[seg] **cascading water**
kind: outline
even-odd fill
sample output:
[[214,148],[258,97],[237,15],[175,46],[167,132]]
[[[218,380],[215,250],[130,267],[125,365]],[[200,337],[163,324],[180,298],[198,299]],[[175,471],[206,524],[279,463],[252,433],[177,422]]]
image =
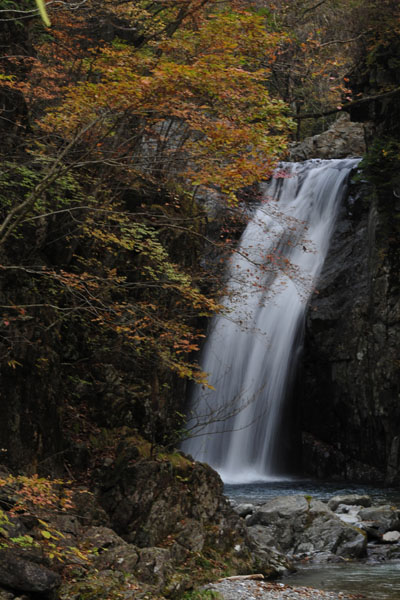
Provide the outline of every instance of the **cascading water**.
[[183,443],[183,449],[196,459],[208,463],[218,471],[225,482],[231,483],[273,479],[281,476],[279,464],[279,445],[281,433],[282,408],[295,366],[307,304],[326,255],[341,199],[344,193],[349,173],[357,166],[358,159],[316,160],[301,163],[284,163],[270,183],[264,186],[263,200],[245,231],[231,265],[227,296],[224,301],[228,314],[214,318],[202,355],[202,369],[209,374],[208,380],[213,389],[198,386],[192,398],[188,428],[192,436]]

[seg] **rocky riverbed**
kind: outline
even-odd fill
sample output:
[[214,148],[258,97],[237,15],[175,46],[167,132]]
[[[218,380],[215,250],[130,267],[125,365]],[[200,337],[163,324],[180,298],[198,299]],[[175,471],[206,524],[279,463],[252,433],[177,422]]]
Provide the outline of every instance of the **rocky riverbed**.
[[330,592],[326,592],[308,587],[295,587],[281,583],[246,580],[245,581],[224,579],[217,583],[210,585],[207,589],[213,590],[219,594],[224,600],[353,600],[363,597],[357,594],[347,594]]
[[[312,582],[313,588],[287,586],[281,583],[273,585],[265,584],[259,585],[252,582],[221,582],[216,588],[226,600],[235,600],[239,598],[260,598],[267,600],[278,598],[351,598],[357,597],[380,598],[398,598],[396,593],[399,577],[396,569],[400,564],[400,510],[389,504],[376,503],[367,494],[349,494],[333,496],[323,502],[305,494],[273,497],[262,503],[233,503],[234,509],[245,521],[249,534],[261,548],[266,547],[283,554],[297,572],[293,579],[293,584]],[[374,588],[355,583],[349,586],[341,585],[340,573],[345,569],[350,582],[352,569],[357,573],[354,579],[359,579],[358,571],[374,572],[374,577],[385,588],[380,595],[375,595]],[[335,591],[322,591],[317,588],[326,584],[326,579],[333,575],[336,582]],[[386,575],[391,564],[395,580],[392,587]],[[318,577],[318,572],[330,574]],[[286,577],[286,582],[291,582],[292,577]]]

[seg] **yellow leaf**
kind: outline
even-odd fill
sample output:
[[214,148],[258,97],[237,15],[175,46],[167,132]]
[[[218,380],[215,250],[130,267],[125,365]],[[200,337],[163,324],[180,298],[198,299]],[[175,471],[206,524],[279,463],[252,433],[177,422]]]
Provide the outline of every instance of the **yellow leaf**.
[[45,530],[42,530],[40,531],[42,535],[45,539],[50,539],[52,537],[50,533],[49,532]]
[[36,3],[42,19],[46,26],[50,28],[51,23],[47,13],[46,7],[44,1],[45,0],[36,0]]

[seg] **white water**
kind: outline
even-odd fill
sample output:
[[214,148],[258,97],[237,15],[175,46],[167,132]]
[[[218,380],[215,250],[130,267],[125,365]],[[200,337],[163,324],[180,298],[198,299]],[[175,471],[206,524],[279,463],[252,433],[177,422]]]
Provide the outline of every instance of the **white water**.
[[202,369],[209,374],[208,381],[216,390],[208,390],[198,386],[192,398],[188,426],[192,436],[183,445],[183,449],[196,459],[213,465],[226,483],[275,480],[282,476],[279,458],[279,444],[282,427],[282,409],[291,380],[300,346],[305,310],[326,255],[349,172],[357,165],[357,159],[288,163],[281,166],[285,176],[274,178],[264,189],[264,199],[245,231],[231,266],[227,297],[223,300],[229,314],[215,318],[202,354]]

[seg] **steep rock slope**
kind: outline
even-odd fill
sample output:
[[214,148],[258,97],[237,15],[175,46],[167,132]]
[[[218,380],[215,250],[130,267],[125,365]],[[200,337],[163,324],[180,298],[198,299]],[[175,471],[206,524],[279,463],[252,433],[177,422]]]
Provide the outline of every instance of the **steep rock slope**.
[[375,99],[353,107],[350,113],[352,121],[364,122],[367,152],[362,162],[357,184],[353,185],[339,217],[331,248],[308,313],[305,340],[304,365],[299,394],[299,417],[303,434],[303,468],[315,476],[366,481],[384,481],[391,484],[400,482],[400,377],[399,373],[400,299],[399,269],[400,263],[400,139],[399,116],[400,112],[398,63],[400,48],[397,39],[389,37],[383,44],[375,43],[352,74],[352,90]]
[[371,199],[371,190],[364,186],[358,186],[342,208],[333,242],[308,314],[305,343],[304,367],[301,388],[301,422],[303,433],[303,463],[306,470],[314,475],[366,481],[385,480],[391,482],[399,480],[399,430],[400,420],[398,358],[398,342],[400,334],[400,301],[397,277],[398,250],[392,246],[396,235],[395,216],[399,214],[400,206],[383,205],[376,196]]

